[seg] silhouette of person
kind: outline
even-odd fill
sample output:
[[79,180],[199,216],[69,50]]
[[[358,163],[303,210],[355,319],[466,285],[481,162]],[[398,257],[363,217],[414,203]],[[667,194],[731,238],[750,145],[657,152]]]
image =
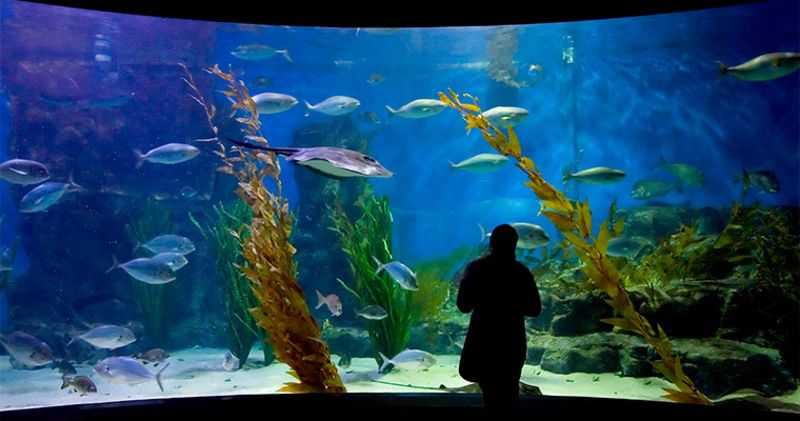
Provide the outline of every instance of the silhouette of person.
[[527,352],[524,316],[538,316],[541,311],[540,295],[533,276],[527,268],[516,260],[515,253],[518,235],[512,226],[504,224],[496,227],[492,232],[490,240],[490,254],[473,260],[466,266],[458,293],[457,304],[460,311],[466,313],[472,312],[470,322],[459,365],[459,374],[466,380],[478,383],[482,391],[486,408],[490,410],[513,410],[519,408],[519,380]]

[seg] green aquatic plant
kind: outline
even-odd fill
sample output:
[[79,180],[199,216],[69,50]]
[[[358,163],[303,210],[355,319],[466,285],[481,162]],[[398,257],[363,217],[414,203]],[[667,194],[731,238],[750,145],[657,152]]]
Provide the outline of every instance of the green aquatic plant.
[[383,364],[378,352],[390,357],[399,353],[404,349],[410,338],[411,326],[415,319],[412,292],[404,289],[385,272],[376,273],[378,262],[386,264],[394,260],[391,249],[392,241],[392,227],[393,221],[387,197],[376,198],[370,190],[356,202],[363,215],[354,222],[348,218],[339,201],[335,200],[330,213],[332,221],[332,228],[340,237],[340,247],[347,256],[355,281],[346,283],[340,279],[342,286],[354,295],[358,307],[362,308],[371,305],[379,305],[389,314],[382,320],[364,320],[375,351],[375,358],[379,365]]
[[[133,297],[142,315],[143,326],[148,337],[154,346],[163,347],[167,344],[169,332],[168,328],[172,314],[171,298],[175,287],[174,282],[163,284],[151,284],[135,281],[132,284]],[[151,198],[148,198],[136,217],[130,221],[126,228],[129,237],[135,244],[141,244],[159,235],[171,232],[173,226],[170,217],[170,209],[165,205]],[[140,248],[136,251],[143,255],[144,249]]]
[[[210,223],[204,226],[190,213],[189,218],[210,245],[215,255],[215,266],[224,296],[224,310],[227,322],[227,332],[229,339],[229,347],[233,355],[237,357],[241,366],[245,364],[255,341],[263,338],[265,332],[259,329],[257,323],[250,313],[250,309],[258,307],[258,303],[253,293],[249,279],[239,269],[245,262],[241,252],[241,246],[232,233],[246,238],[250,233],[245,229],[252,219],[252,209],[241,200],[237,200],[227,208],[221,203],[213,206],[217,218],[206,216]],[[264,354],[265,362],[269,363],[273,357],[272,349],[265,343]]]
[[[291,368],[290,374],[300,381],[286,384],[280,391],[301,392],[346,392],[336,367],[331,362],[327,344],[322,340],[320,327],[310,313],[303,290],[296,281],[295,249],[289,241],[294,223],[287,200],[282,196],[281,169],[275,154],[271,152],[265,153],[237,147],[229,151],[219,138],[219,131],[215,123],[216,107],[205,100],[188,69],[183,65],[186,75],[184,80],[192,91],[190,95],[203,109],[218,149],[214,153],[224,161],[218,171],[233,175],[238,181],[237,195],[252,209],[252,218],[248,224],[242,224],[237,231],[227,231],[238,243],[246,263],[238,267],[249,280],[259,306],[249,310],[259,327],[268,332],[265,341],[272,346],[277,360],[286,364]],[[257,108],[244,83],[236,79],[232,72],[224,72],[215,66],[205,71],[217,77],[224,86],[222,93],[232,104],[232,114],[246,139],[262,146],[270,146],[262,134]],[[270,183],[272,190],[265,183]],[[242,235],[246,230],[249,235]]]
[[602,320],[620,328],[632,331],[642,336],[654,349],[661,359],[651,364],[678,388],[666,390],[666,397],[674,401],[690,403],[711,404],[710,400],[700,392],[690,378],[684,373],[678,356],[673,354],[671,342],[659,325],[655,330],[648,321],[636,311],[625,288],[620,273],[606,253],[608,242],[614,234],[622,231],[622,220],[618,221],[610,231],[606,220],[600,225],[596,238],[592,234],[592,218],[588,200],[574,204],[560,191],[545,181],[537,167],[531,159],[522,155],[521,144],[513,128],[508,127],[508,136],[488,122],[481,112],[476,98],[466,95],[473,103],[463,103],[458,94],[450,90],[448,95],[440,92],[439,96],[442,101],[459,112],[466,122],[466,130],[478,129],[486,141],[499,152],[516,160],[518,168],[524,172],[529,180],[525,183],[539,199],[542,207],[541,213],[547,217],[573,246],[579,258],[584,264],[583,270],[592,282],[609,296],[607,303],[619,313],[621,317]]

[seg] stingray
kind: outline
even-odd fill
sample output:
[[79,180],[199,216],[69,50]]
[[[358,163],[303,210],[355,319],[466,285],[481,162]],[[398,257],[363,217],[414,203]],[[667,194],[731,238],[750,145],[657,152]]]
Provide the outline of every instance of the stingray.
[[267,151],[286,156],[286,160],[307,168],[324,176],[338,180],[356,177],[377,177],[384,178],[393,177],[393,173],[381,165],[376,159],[356,151],[334,147],[283,148],[267,147],[229,139],[227,140],[239,146],[252,149]]

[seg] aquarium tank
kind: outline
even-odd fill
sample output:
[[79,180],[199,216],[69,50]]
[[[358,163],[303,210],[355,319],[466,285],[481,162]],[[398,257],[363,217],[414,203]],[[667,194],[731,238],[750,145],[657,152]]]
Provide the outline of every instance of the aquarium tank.
[[520,236],[515,255],[534,275],[544,307],[541,315],[526,319],[527,357],[520,382],[522,394],[623,399],[713,405],[732,399],[750,399],[770,408],[799,412],[800,352],[800,20],[795,2],[779,0],[677,13],[565,22],[451,27],[323,27],[246,24],[140,16],[15,1],[0,4],[0,410],[199,396],[293,393],[476,393],[480,390],[457,374],[470,316],[455,307],[461,276],[466,263],[489,252],[489,233],[500,224],[511,224]]

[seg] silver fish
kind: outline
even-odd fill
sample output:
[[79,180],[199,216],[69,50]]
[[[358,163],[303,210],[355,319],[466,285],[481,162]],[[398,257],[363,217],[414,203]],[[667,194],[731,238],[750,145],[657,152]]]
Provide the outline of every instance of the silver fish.
[[377,274],[384,270],[388,273],[390,277],[404,289],[414,291],[416,291],[420,288],[415,273],[409,268],[401,262],[395,261],[386,264],[382,264],[376,258],[372,257],[379,266],[376,271]]
[[132,358],[126,357],[109,357],[98,362],[94,367],[94,371],[99,375],[112,383],[119,384],[126,384],[130,386],[146,382],[152,379],[155,379],[161,391],[164,391],[161,381],[161,376],[163,372],[171,363],[166,364],[155,375],[150,372],[138,361]]
[[247,148],[273,152],[277,154],[286,156],[288,161],[305,167],[327,177],[335,179],[342,179],[354,177],[373,177],[384,178],[393,177],[393,173],[381,165],[376,159],[352,150],[334,147],[284,148],[274,148],[240,142],[228,138],[234,144]]
[[800,68],[800,53],[796,52],[780,52],[762,55],[741,64],[731,67],[725,66],[722,62],[718,62],[721,75],[732,75],[737,78],[749,81],[762,81],[773,80],[790,74]]
[[19,211],[25,213],[30,213],[44,211],[48,208],[58,203],[65,194],[85,190],[84,188],[76,184],[70,179],[69,183],[51,182],[47,182],[40,185],[31,190],[21,199]]
[[702,187],[704,184],[704,174],[700,169],[690,164],[678,163],[667,163],[662,157],[659,166],[668,169],[673,175],[677,179],[682,183],[697,187]]
[[176,252],[164,252],[157,254],[151,258],[154,262],[167,264],[173,271],[179,270],[188,264],[188,260],[184,256],[183,254]]
[[247,60],[265,60],[270,58],[277,54],[282,55],[288,62],[292,62],[292,60],[287,49],[282,50],[278,50],[269,46],[261,44],[249,44],[237,46],[235,50],[231,52],[232,55],[240,59]]
[[371,320],[381,320],[387,317],[388,313],[381,306],[377,305],[369,305],[360,310],[356,310],[356,315]]
[[23,332],[18,331],[7,335],[0,334],[0,342],[9,354],[19,363],[27,367],[36,367],[48,364],[53,361],[53,356],[50,347],[44,342],[33,336]]
[[315,105],[311,105],[308,101],[305,101],[306,109],[306,115],[309,115],[310,111],[316,111],[327,115],[338,116],[347,114],[355,110],[360,105],[360,101],[354,98],[343,96],[332,96]]
[[162,284],[170,282],[176,279],[174,272],[167,263],[155,261],[150,258],[137,258],[122,264],[120,264],[114,256],[114,265],[105,272],[108,273],[115,269],[121,268],[132,277],[140,281],[150,284]]
[[515,126],[523,122],[529,115],[529,111],[526,109],[518,107],[502,106],[498,106],[483,112],[484,117],[493,125],[503,130],[507,126]]
[[40,183],[50,178],[50,174],[48,168],[43,164],[36,161],[20,159],[11,159],[0,164],[0,178],[14,184],[27,185]]
[[252,97],[257,109],[260,114],[273,114],[282,112],[288,110],[297,104],[298,100],[293,96],[277,93],[265,92],[256,95]]
[[408,103],[396,110],[387,105],[386,108],[389,111],[390,117],[417,118],[424,118],[436,115],[443,111],[446,106],[443,102],[433,99],[418,99]]
[[[542,227],[536,224],[520,222],[509,223],[517,232],[518,236],[517,248],[524,249],[535,249],[546,245],[550,240],[550,238]],[[491,233],[487,233],[480,223],[479,227],[481,231],[481,242],[491,237]]]
[[195,247],[191,240],[185,237],[171,234],[164,234],[156,237],[141,245],[151,252],[159,254],[159,253],[172,252],[179,253],[183,255],[189,254],[195,250]]
[[450,162],[450,168],[453,170],[461,169],[473,172],[483,173],[497,170],[508,162],[508,158],[500,154],[496,154],[482,153],[457,163]]
[[199,155],[200,151],[198,148],[191,145],[179,143],[168,143],[152,149],[143,155],[139,149],[134,149],[134,154],[136,155],[137,161],[135,168],[140,168],[145,160],[153,163],[166,164],[175,164],[187,161],[192,159]]
[[780,185],[776,175],[770,171],[762,170],[751,172],[744,170],[741,178],[744,183],[745,189],[749,189],[751,186],[755,186],[764,193],[778,193],[780,190]]
[[574,173],[565,172],[561,180],[565,183],[570,180],[592,184],[609,184],[617,182],[623,179],[626,175],[626,173],[620,170],[606,167],[594,167]]
[[434,365],[437,360],[433,355],[425,351],[413,349],[406,349],[390,359],[381,353],[379,351],[379,354],[384,361],[379,370],[379,372],[383,372],[386,367],[391,364],[398,368],[413,370],[426,369]]
[[633,198],[639,200],[647,200],[664,196],[677,187],[676,184],[667,182],[662,180],[640,180],[635,183],[630,193]]
[[132,331],[124,327],[113,325],[103,325],[94,328],[78,336],[69,342],[68,345],[77,340],[80,339],[98,348],[111,350],[123,347],[136,341],[136,338]]

